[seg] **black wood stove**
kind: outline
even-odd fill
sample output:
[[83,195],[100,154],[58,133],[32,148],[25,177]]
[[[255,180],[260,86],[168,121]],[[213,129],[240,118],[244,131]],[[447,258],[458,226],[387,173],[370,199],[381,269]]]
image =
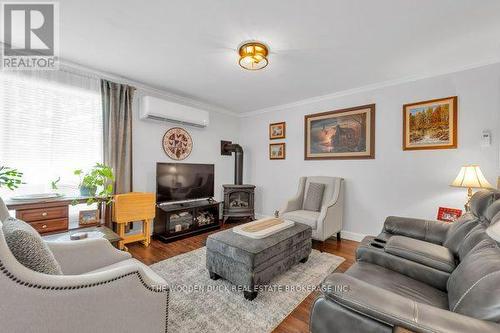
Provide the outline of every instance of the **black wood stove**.
[[254,202],[255,185],[243,185],[243,150],[241,146],[227,141],[221,141],[221,155],[231,155],[235,152],[235,179],[234,184],[229,184],[223,185],[224,194],[223,224],[230,218],[246,218],[255,219]]

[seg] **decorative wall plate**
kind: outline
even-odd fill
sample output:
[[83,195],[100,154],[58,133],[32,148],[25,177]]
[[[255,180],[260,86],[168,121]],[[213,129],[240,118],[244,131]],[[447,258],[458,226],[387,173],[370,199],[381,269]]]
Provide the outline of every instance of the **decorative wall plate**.
[[187,131],[179,127],[175,127],[168,130],[163,137],[162,144],[164,150],[167,155],[171,158],[175,160],[183,160],[188,157],[191,153],[193,147],[193,143],[192,139],[190,135]]

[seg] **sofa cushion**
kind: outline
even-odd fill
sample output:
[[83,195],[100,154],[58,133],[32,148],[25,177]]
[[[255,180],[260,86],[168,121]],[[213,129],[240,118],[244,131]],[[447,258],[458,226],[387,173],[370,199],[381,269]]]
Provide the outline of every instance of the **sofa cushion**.
[[411,278],[443,291],[446,291],[446,285],[450,275],[450,273],[398,256],[389,253],[385,251],[385,247],[384,240],[378,237],[366,236],[359,245],[356,250],[356,261],[363,261],[383,267]]
[[458,255],[459,248],[461,243],[469,232],[479,223],[479,218],[470,213],[467,213],[460,217],[457,221],[453,222],[450,228],[448,229],[443,245],[452,251],[456,255]]
[[425,266],[434,268],[441,271],[450,273],[455,269],[456,265],[453,253],[446,247],[407,237],[401,236],[392,236],[387,242],[385,246],[385,252],[400,257],[425,265]]
[[461,242],[458,253],[459,259],[463,260],[470,251],[479,243],[484,240],[490,239],[486,232],[487,227],[483,224],[477,224],[466,236],[464,240]]
[[304,202],[308,188],[311,183],[317,183],[324,184],[325,186],[322,202],[321,206],[328,204],[330,201],[338,196],[340,192],[342,182],[342,178],[335,177],[321,176],[308,176],[305,182],[303,195],[302,202],[302,207],[304,206]]
[[5,204],[2,199],[1,197],[0,199],[0,222],[2,222],[6,220],[9,216],[9,213],[7,208]]
[[490,223],[492,222],[496,215],[500,213],[500,199],[495,201],[486,209],[485,215],[485,218],[488,223]]
[[470,202],[470,211],[474,216],[479,217],[484,217],[485,214],[488,208],[495,200],[498,194],[498,192],[487,189],[478,191],[471,197]]
[[451,275],[448,284],[448,289],[449,309],[454,312],[479,319],[500,322],[500,250],[497,245],[488,240],[484,240],[473,248]]
[[500,242],[500,212],[497,214],[496,214],[491,223],[486,230],[486,232],[488,235],[490,237],[495,240],[495,241]]
[[2,229],[5,239],[10,250],[14,256],[21,264],[30,269],[41,273],[53,275],[61,275],[62,273],[61,267],[50,250],[37,231],[26,222],[9,217],[3,224]]
[[430,286],[429,285],[388,269],[377,265],[365,262],[357,262],[346,271],[346,274],[368,283],[384,289],[420,303],[428,304],[443,309],[448,309],[448,299],[446,293]]
[[309,211],[305,210],[296,210],[298,211],[293,211],[285,213],[282,217],[287,220],[289,220],[300,223],[305,224],[309,226],[314,230],[316,230],[317,226],[317,221],[319,217],[320,213],[318,212]]
[[320,210],[323,199],[324,189],[325,191],[325,185],[320,183],[310,183],[308,187],[306,195],[304,200],[303,209],[309,211],[314,211],[316,212]]

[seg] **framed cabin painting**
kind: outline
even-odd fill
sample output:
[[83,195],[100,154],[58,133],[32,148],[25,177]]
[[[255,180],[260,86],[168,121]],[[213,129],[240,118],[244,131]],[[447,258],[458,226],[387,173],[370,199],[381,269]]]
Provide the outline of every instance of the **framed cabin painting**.
[[457,96],[420,102],[403,105],[403,150],[418,150],[441,149],[452,149],[457,148]]
[[322,113],[307,115],[305,117],[305,160],[328,159],[375,159],[375,104],[371,104],[355,107]]

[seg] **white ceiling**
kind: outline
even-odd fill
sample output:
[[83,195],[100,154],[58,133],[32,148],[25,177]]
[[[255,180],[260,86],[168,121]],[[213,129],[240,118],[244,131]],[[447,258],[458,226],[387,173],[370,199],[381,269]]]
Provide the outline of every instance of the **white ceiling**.
[[[442,71],[500,59],[500,1],[496,0],[266,0],[239,1],[234,0],[134,0],[60,0],[61,36],[61,58],[89,67],[126,77],[174,93],[232,111],[242,113],[385,81]],[[271,47],[270,64],[265,70],[254,72],[244,71],[238,66],[236,48],[242,42],[251,39],[263,41]]]

